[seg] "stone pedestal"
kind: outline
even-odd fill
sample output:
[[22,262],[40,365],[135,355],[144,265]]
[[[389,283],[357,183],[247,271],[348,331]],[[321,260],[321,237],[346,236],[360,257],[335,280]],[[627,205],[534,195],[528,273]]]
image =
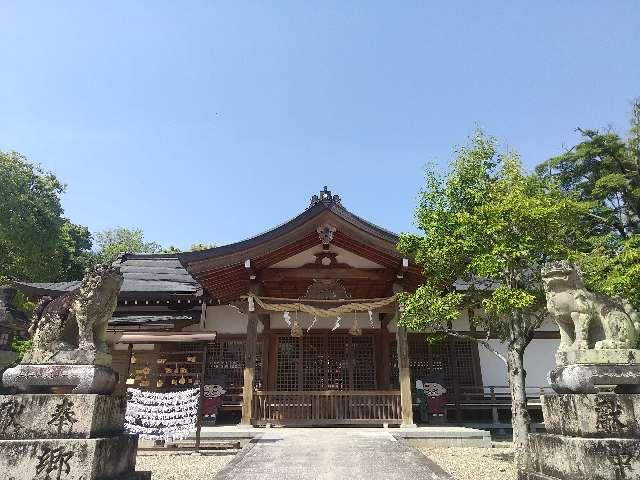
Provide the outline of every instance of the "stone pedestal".
[[533,465],[533,471],[528,473],[528,480],[607,480],[640,479],[640,394],[608,394],[568,394],[548,395],[542,396],[542,408],[545,421],[546,433],[530,435],[530,446]]
[[9,480],[130,480],[150,477],[134,470],[137,450],[137,436],[124,433],[123,424],[126,403],[123,397],[88,394],[24,394],[0,396],[0,476]]
[[82,393],[109,394],[114,391],[118,380],[118,374],[109,367],[100,365],[38,364],[20,364],[5,371],[2,378],[4,386],[14,387],[27,392],[32,392],[45,387],[53,387],[62,388],[72,393]]

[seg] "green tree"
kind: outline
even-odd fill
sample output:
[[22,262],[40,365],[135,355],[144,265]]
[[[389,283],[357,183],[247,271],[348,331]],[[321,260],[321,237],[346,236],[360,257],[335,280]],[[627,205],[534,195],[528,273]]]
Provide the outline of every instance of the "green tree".
[[155,242],[149,242],[145,241],[142,229],[130,229],[122,227],[117,227],[99,232],[95,234],[95,239],[97,247],[96,257],[96,261],[112,263],[121,253],[161,253],[162,249],[161,245]]
[[31,163],[22,155],[16,152],[0,152],[0,255],[0,284],[12,280],[39,281],[56,281],[66,279],[84,269],[89,259],[91,244],[91,236],[86,228],[73,224],[63,217],[60,196],[64,191],[64,185],[52,174]]
[[205,250],[217,247],[214,243],[195,243],[193,244],[192,244],[189,250],[190,251],[198,251]]
[[[517,467],[522,468],[527,462],[529,416],[526,407],[524,353],[545,316],[545,300],[539,268],[547,261],[567,258],[575,248],[571,239],[580,238],[580,218],[587,206],[563,192],[552,182],[523,172],[518,156],[511,152],[499,153],[494,139],[478,131],[470,139],[470,144],[457,150],[449,175],[439,176],[432,172],[427,173],[425,187],[415,214],[416,224],[423,234],[403,234],[398,245],[400,251],[413,257],[424,269],[424,283],[413,293],[402,296],[403,310],[401,322],[412,330],[442,332],[455,335],[449,324],[459,318],[461,308],[482,308],[482,314],[474,317],[475,324],[506,342],[507,356],[503,356],[483,340],[478,340],[506,363],[512,398],[512,425]],[[455,289],[454,283],[463,281],[469,288]]]
[[640,99],[633,102],[629,133],[625,139],[613,131],[600,132],[592,129],[579,129],[585,139],[570,150],[539,165],[536,170],[540,176],[559,182],[563,189],[592,204],[591,214],[585,218],[585,226],[589,233],[584,251],[573,257],[582,268],[587,287],[609,295],[619,295],[627,298],[640,309]]

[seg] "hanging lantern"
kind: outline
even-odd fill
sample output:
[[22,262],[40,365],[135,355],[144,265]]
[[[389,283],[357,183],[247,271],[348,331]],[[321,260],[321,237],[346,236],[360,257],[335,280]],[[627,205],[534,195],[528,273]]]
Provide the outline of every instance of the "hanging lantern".
[[294,321],[292,326],[291,329],[291,336],[294,337],[299,338],[303,336],[303,332],[301,327],[299,323],[296,321]]
[[186,380],[184,376],[181,376],[181,377],[178,382],[180,385],[184,385],[186,382]]
[[354,321],[352,326],[349,331],[349,333],[353,336],[361,336],[362,334],[362,329],[359,327],[357,318],[357,314],[358,313],[354,312]]
[[164,384],[163,380],[162,379],[158,379],[156,384],[157,388],[161,388]]
[[296,310],[296,317],[291,327],[291,336],[297,338],[299,338],[303,336],[303,332],[301,327],[298,321],[298,313]]

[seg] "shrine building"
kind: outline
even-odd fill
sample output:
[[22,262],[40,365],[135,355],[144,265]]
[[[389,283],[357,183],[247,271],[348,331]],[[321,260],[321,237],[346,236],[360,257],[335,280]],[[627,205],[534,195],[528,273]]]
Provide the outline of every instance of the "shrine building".
[[[441,384],[446,390],[442,421],[494,425],[508,422],[508,386],[505,365],[474,341],[449,336],[427,343],[427,334],[410,332],[396,323],[399,313],[396,293],[416,290],[423,276],[420,267],[395,249],[399,236],[346,210],[340,198],[324,188],[298,216],[264,233],[239,242],[205,250],[175,254],[123,254],[118,262],[125,279],[108,329],[114,345],[113,366],[120,374],[120,392],[128,386],[157,391],[200,385],[221,385],[225,391],[219,413],[245,424],[302,425],[369,424],[413,425],[417,420],[416,380]],[[548,321],[536,335],[526,354],[527,384],[534,399],[547,384],[545,373],[552,367],[559,336],[554,324]],[[51,284],[18,282],[15,286],[33,299],[47,295],[55,297],[77,288],[79,281]],[[467,335],[484,337],[485,333],[475,331],[467,319],[476,312],[462,311],[453,329]],[[504,351],[497,339],[489,339],[493,346]]]

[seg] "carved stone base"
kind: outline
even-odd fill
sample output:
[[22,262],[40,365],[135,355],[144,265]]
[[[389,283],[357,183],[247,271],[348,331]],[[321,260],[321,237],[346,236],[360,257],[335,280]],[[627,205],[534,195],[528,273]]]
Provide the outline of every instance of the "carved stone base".
[[41,478],[47,478],[53,480],[91,480],[98,479],[118,480],[135,472],[135,456],[137,448],[137,437],[124,434],[116,437],[84,439],[0,440],[0,470],[3,478],[17,480],[31,480]]
[[535,468],[537,472],[555,478],[563,480],[605,480],[636,479],[640,478],[640,459],[638,453],[640,449],[640,439],[580,438],[549,434],[530,434],[531,450]]
[[636,349],[579,349],[575,350],[569,350],[563,351],[559,350],[556,354],[556,364],[564,366],[574,364],[627,364],[640,364],[640,350]]
[[123,397],[96,395],[68,394],[40,395],[0,395],[0,478],[10,480],[141,480],[150,478],[148,474],[144,475],[135,471],[137,447],[137,436],[122,433],[126,403]]
[[548,377],[549,383],[554,390],[559,393],[597,393],[604,389],[611,389],[618,393],[640,393],[640,364],[572,364],[574,365],[560,366],[555,368],[549,372]]
[[546,395],[542,397],[542,407],[547,433],[539,434],[530,434],[530,448],[533,470],[524,477],[528,480],[612,480],[640,478],[640,395],[599,394],[595,395],[570,394],[566,395]]
[[35,365],[21,364],[5,371],[2,378],[4,386],[15,387],[26,392],[42,392],[42,387],[66,387],[73,393],[85,393],[108,394],[114,392],[118,379],[118,373],[108,367],[92,365]]
[[92,438],[116,436],[124,433],[124,417],[126,406],[125,396],[113,396],[90,394],[20,394],[18,395],[0,395],[0,440],[64,438]]

